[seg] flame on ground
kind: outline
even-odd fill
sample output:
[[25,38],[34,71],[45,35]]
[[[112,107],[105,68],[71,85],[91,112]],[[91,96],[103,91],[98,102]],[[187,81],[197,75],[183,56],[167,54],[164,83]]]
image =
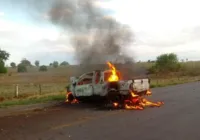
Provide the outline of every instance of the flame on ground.
[[[130,90],[131,98],[129,100],[125,100],[124,103],[124,108],[128,110],[142,110],[146,107],[159,107],[165,103],[163,102],[153,102],[149,101],[146,99],[142,97],[141,97],[133,92],[131,91]],[[69,103],[73,104],[78,103],[80,102],[78,100],[74,98],[73,100],[69,100],[68,96],[69,98],[70,94],[72,94],[73,93],[69,92],[66,95],[66,102]],[[117,102],[114,102],[112,103],[114,108],[117,108],[121,105]],[[149,91],[147,91],[146,95],[150,95],[151,92]]]
[[111,74],[110,77],[108,79],[109,82],[119,81],[119,77],[117,76],[116,69],[114,66],[115,65],[113,65],[109,62],[107,62],[108,65],[112,72],[112,76]]
[[120,105],[116,102],[114,102],[113,105],[114,107],[118,107]]
[[[148,101],[148,100],[144,98],[139,96],[133,92],[131,91],[130,90],[131,98],[130,100],[126,100],[125,103],[125,109],[130,109],[143,110],[144,108],[149,106],[150,107],[159,107],[165,103],[163,102],[154,102]],[[146,94],[146,95],[150,96],[148,95],[151,95],[151,91],[148,90]]]
[[66,103],[70,103],[73,104],[78,103],[80,102],[76,99],[74,97],[72,101],[69,100],[69,96],[72,95],[72,92],[67,92],[66,97]]

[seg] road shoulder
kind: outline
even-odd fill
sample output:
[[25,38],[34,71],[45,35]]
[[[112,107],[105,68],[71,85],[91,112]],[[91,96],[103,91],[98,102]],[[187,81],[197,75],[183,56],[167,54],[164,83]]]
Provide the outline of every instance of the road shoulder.
[[19,105],[10,107],[0,108],[0,117],[10,116],[24,114],[28,112],[31,112],[37,110],[41,110],[46,108],[55,106],[64,103],[60,101],[51,101],[53,102],[41,103],[34,104],[28,105]]

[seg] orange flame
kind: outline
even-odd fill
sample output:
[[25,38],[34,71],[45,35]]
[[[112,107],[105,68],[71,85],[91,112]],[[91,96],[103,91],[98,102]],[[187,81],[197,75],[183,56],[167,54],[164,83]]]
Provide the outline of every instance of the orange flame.
[[69,99],[69,95],[73,93],[71,92],[67,92],[66,97],[66,103],[70,103],[73,104],[78,103],[80,102],[76,99],[74,98],[71,102]]
[[145,109],[141,106],[137,105],[129,105],[125,104],[125,109],[131,110],[135,109],[133,110],[142,110]]
[[147,106],[155,107],[153,106],[158,107],[159,107],[163,104],[165,103],[163,102],[156,102],[158,103],[151,102],[144,98],[143,98],[140,104],[144,107]]
[[133,109],[138,110],[142,110],[145,109],[136,102],[139,102],[139,95],[136,94],[130,90],[131,98],[131,99],[126,101],[125,104],[125,109]]
[[147,97],[148,96],[152,95],[152,93],[149,89],[146,93]]
[[119,104],[116,102],[114,102],[113,105],[114,107],[118,107]]
[[119,77],[117,76],[116,69],[114,66],[115,65],[113,65],[109,62],[107,62],[108,65],[112,72],[112,76],[111,74],[110,77],[108,79],[109,82],[119,81]]
[[[138,97],[140,96],[134,93],[135,92],[130,91],[131,97],[131,99],[126,101],[125,104],[125,109],[130,109],[128,110],[132,109],[139,110],[143,110],[145,106],[146,107],[148,106],[153,107],[159,107],[165,103],[163,102],[156,102],[156,103],[148,101],[147,99],[140,97]],[[147,95],[151,95],[151,92],[149,91],[147,91]]]
[[137,97],[140,96],[134,93],[135,92],[130,91],[132,97],[135,98],[133,97]]

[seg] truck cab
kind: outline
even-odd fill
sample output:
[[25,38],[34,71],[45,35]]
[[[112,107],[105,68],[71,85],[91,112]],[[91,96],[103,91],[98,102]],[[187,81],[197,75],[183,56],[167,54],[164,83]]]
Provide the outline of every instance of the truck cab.
[[73,96],[79,100],[81,100],[84,98],[89,99],[95,97],[97,97],[99,100],[101,97],[105,97],[109,95],[107,94],[110,94],[110,90],[115,90],[115,92],[116,94],[125,96],[130,94],[130,86],[136,93],[137,91],[146,93],[146,92],[149,88],[149,80],[147,79],[137,79],[123,80],[123,79],[119,71],[116,71],[117,76],[119,77],[118,81],[112,82],[111,82],[108,80],[111,75],[112,75],[112,71],[110,70],[100,71],[102,70],[96,70],[91,72],[85,73],[78,77],[71,77],[71,82],[70,86],[68,90],[70,91]]
[[[110,70],[103,71],[97,70],[95,71],[83,74],[77,78],[75,77],[71,77],[71,81],[69,82],[74,83],[76,83],[76,85],[80,85],[93,84],[97,84],[105,82],[108,82],[108,79],[112,73],[112,71]],[[117,71],[117,75],[120,79],[118,80],[121,80],[121,75],[119,71]]]

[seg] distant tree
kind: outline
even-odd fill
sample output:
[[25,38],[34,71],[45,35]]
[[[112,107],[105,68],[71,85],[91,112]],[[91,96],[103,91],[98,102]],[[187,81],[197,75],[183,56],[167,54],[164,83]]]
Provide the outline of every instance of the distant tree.
[[70,65],[69,64],[69,63],[65,61],[64,61],[59,65],[64,66]]
[[7,68],[5,66],[5,61],[8,60],[8,59],[10,55],[9,53],[1,49],[0,50],[0,73],[7,73]]
[[35,62],[35,66],[39,67],[40,63],[37,59]]
[[4,61],[8,60],[8,59],[10,55],[9,53],[1,49],[0,50],[0,61]]
[[21,60],[21,64],[27,66],[31,66],[31,62],[25,58]]
[[25,65],[21,63],[18,65],[17,71],[21,73],[22,72],[27,72],[27,68],[26,65]]
[[180,64],[178,60],[178,59],[177,55],[173,53],[168,53],[170,54],[163,54],[157,57],[157,58],[154,65],[150,68],[150,71],[153,72],[172,72],[177,71],[179,70],[181,65]]
[[47,66],[43,65],[41,67],[40,65],[39,71],[47,71]]
[[2,61],[0,61],[0,73],[7,73],[7,68],[5,67],[5,63]]
[[50,63],[49,66],[52,66],[53,64],[54,63]]
[[126,59],[125,64],[133,64],[133,61],[129,60],[127,60]]
[[16,68],[16,63],[12,62],[11,61],[10,65],[12,68]]
[[53,62],[53,67],[56,68],[59,66],[59,63],[56,61]]

